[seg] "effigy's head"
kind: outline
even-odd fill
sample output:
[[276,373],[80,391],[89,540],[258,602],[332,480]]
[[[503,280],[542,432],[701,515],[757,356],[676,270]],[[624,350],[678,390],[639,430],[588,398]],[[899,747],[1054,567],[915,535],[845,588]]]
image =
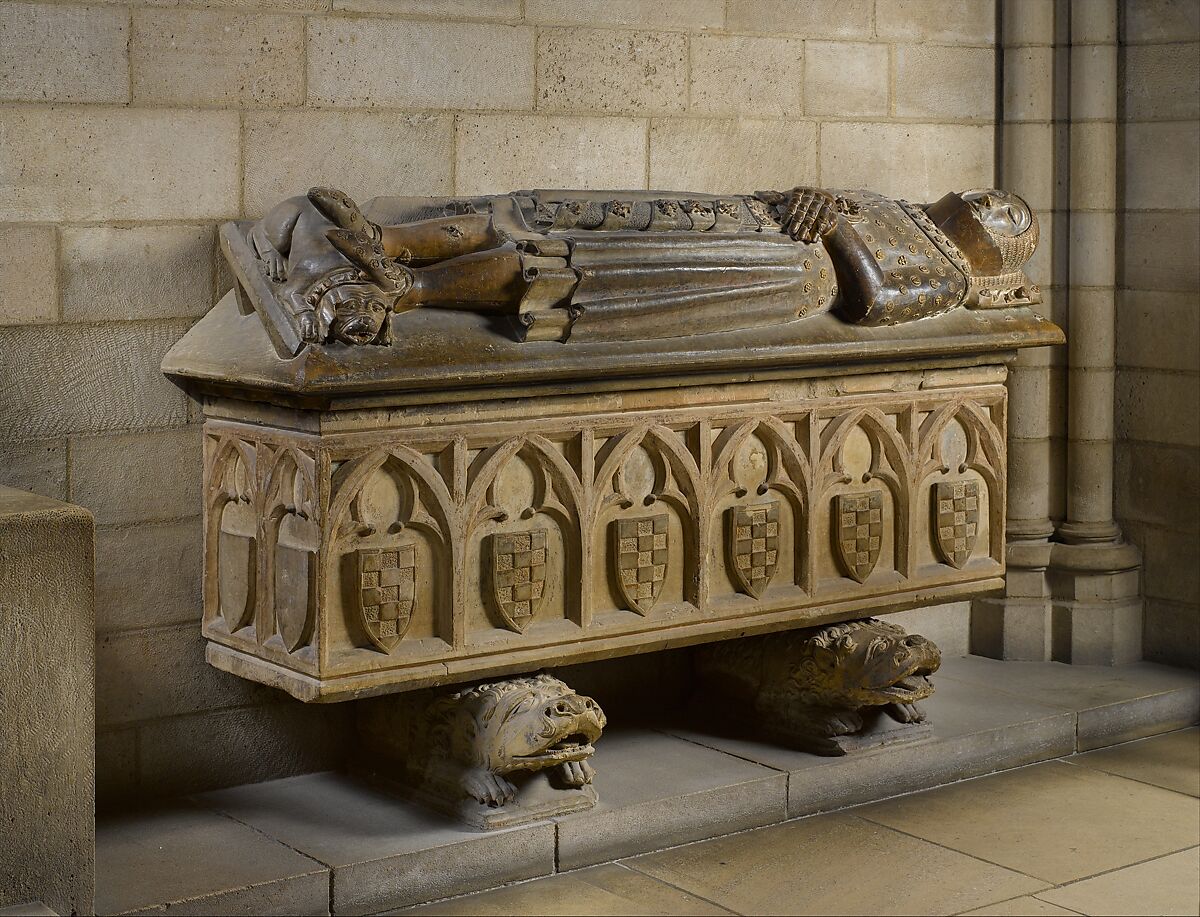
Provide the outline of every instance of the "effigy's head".
[[478,685],[453,695],[456,714],[462,720],[453,732],[453,755],[466,763],[481,765],[496,773],[545,769],[569,762],[587,760],[594,752],[594,743],[600,736],[606,724],[606,717],[595,700],[578,694],[562,681],[546,673]]
[[1016,194],[998,189],[975,189],[964,192],[948,194],[927,208],[927,213],[957,246],[970,267],[968,305],[1019,305],[1040,302],[1039,290],[1024,273],[1024,268],[1035,252],[1039,241],[1039,226],[1036,216],[1026,202]]
[[855,708],[896,703],[912,703],[931,696],[933,688],[929,678],[940,666],[940,652],[933,642],[918,635],[910,635],[896,625],[872,618],[825,626],[804,640],[792,661],[792,678],[801,692],[811,703]]

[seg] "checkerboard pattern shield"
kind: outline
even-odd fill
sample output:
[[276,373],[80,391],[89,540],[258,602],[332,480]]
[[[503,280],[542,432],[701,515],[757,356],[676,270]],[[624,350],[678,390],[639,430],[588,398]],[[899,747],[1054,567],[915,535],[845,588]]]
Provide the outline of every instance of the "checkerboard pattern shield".
[[859,583],[865,582],[877,563],[881,547],[883,530],[882,509],[883,503],[881,491],[873,491],[835,495],[833,511],[837,526],[836,547],[844,572]]
[[376,646],[386,652],[390,652],[404,635],[410,623],[415,601],[415,546],[410,544],[383,548],[365,548],[357,550],[359,578],[360,618],[369,637]]
[[939,553],[945,562],[957,568],[962,568],[970,558],[977,541],[979,518],[979,497],[978,482],[974,480],[935,483],[933,498],[934,525]]
[[770,503],[731,508],[727,515],[727,540],[731,577],[740,590],[758,599],[766,590],[775,572],[778,559],[779,528],[777,503]]
[[518,633],[522,632],[532,619],[544,595],[547,564],[547,533],[544,528],[520,533],[499,533],[491,536],[491,577],[493,597],[496,607],[506,626]]
[[668,561],[668,514],[615,520],[611,528],[613,545],[610,555],[619,592],[630,610],[646,615],[658,599],[664,582]]

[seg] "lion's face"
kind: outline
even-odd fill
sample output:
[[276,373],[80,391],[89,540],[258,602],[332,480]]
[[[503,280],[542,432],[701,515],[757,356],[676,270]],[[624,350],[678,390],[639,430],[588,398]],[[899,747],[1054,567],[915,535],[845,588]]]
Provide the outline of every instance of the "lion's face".
[[940,652],[932,642],[918,635],[908,635],[900,627],[875,619],[832,625],[816,633],[808,642],[808,651],[800,660],[795,677],[805,691],[842,706],[856,707],[897,703],[912,703],[929,697],[934,690],[929,678],[940,666]]
[[577,694],[559,679],[543,674],[470,689],[460,696],[467,701],[464,708],[471,721],[461,735],[469,738],[472,749],[487,749],[488,760],[478,762],[496,773],[549,768],[566,762],[586,760],[594,753],[593,744],[601,735],[606,719],[598,704],[592,699]]

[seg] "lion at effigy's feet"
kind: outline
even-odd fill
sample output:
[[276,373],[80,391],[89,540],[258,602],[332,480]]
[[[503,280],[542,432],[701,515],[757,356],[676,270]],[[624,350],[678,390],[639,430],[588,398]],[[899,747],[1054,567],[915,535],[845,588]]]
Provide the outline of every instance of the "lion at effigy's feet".
[[786,744],[827,755],[846,754],[837,737],[854,735],[864,728],[863,710],[877,707],[901,723],[921,723],[926,717],[918,702],[933,694],[931,675],[940,667],[940,652],[933,642],[884,621],[871,618],[820,627],[717,643],[698,650],[696,667],[711,699],[744,719],[748,714],[763,732]]

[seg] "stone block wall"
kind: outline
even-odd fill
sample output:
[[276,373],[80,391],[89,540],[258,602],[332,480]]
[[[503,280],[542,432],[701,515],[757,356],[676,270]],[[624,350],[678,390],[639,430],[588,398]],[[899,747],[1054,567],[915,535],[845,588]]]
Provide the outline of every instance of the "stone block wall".
[[1144,648],[1147,659],[1200,667],[1200,254],[1200,5],[1190,0],[1140,0],[1122,4],[1120,69],[1119,192],[1123,208],[1119,234],[1116,403],[1116,511],[1125,532],[1143,550]]
[[0,481],[84,505],[97,516],[98,775],[101,804],[134,794],[193,791],[337,764],[347,719],[338,708],[307,708],[206,666],[200,636],[199,414],[157,370],[164,351],[230,286],[214,241],[219,221],[259,215],[273,202],[318,183],[335,183],[353,195],[478,193],[533,186],[667,188],[738,192],[803,183],[871,188],[919,201],[995,181],[996,10],[992,0],[219,0],[96,2],[0,2]]

